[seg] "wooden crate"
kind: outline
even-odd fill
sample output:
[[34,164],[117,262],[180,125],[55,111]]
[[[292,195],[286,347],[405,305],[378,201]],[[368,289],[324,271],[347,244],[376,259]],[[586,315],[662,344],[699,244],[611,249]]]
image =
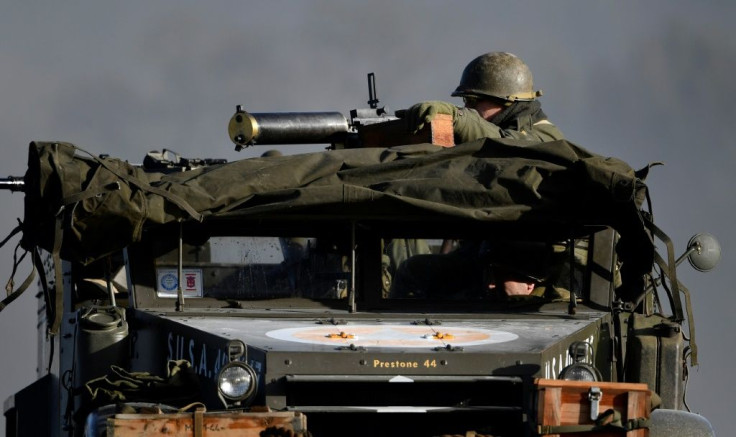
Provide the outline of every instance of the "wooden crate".
[[455,145],[454,140],[453,119],[451,115],[441,114],[437,114],[432,120],[430,124],[426,126],[416,134],[411,134],[406,120],[402,119],[395,120],[363,126],[359,128],[359,136],[363,145],[367,147],[389,147],[398,145],[428,143],[444,147],[452,147]]
[[[589,425],[595,422],[591,417],[591,402],[588,397],[592,387],[598,388],[601,393],[598,410],[600,414],[612,408],[621,414],[621,420],[624,424],[629,420],[642,418],[649,419],[651,394],[646,384],[630,383],[588,382],[540,379],[535,381],[537,392],[537,418],[538,432],[543,433],[545,426],[576,425]],[[629,431],[619,430],[601,430],[584,433],[542,434],[548,436],[580,436],[584,435],[644,437],[648,437],[648,429],[641,428]]]
[[270,427],[281,428],[292,431],[297,435],[306,435],[306,416],[297,412],[275,412],[253,413],[231,412],[215,412],[211,413],[203,412],[199,417],[195,417],[198,413],[154,414],[118,414],[107,420],[107,437],[150,437],[154,436],[185,437],[259,437],[262,430]]

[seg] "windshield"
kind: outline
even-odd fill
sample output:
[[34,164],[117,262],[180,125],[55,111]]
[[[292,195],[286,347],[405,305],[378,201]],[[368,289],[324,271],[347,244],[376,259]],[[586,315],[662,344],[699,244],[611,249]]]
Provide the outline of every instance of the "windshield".
[[[383,261],[387,275],[391,277],[390,284],[384,291],[384,298],[415,299],[501,299],[513,296],[547,293],[543,288],[563,288],[581,295],[584,287],[584,271],[587,259],[587,240],[555,243],[528,241],[449,239],[438,240],[410,239],[392,239],[386,241]],[[576,244],[577,250],[568,250]]]
[[350,236],[337,233],[332,236],[279,237],[275,236],[212,236],[201,242],[183,245],[181,271],[179,271],[179,249],[168,250],[155,259],[156,293],[159,298],[176,298],[180,282],[185,297],[236,300],[256,300],[286,298],[304,298],[314,300],[346,300],[356,280],[356,298],[365,299],[369,294],[382,301],[433,300],[492,300],[517,294],[552,293],[559,289],[581,296],[585,295],[587,273],[588,239],[582,238],[563,242],[430,238],[407,238],[372,234],[373,240],[363,239],[355,244],[355,251],[351,251]]
[[[335,242],[306,237],[292,238],[272,237],[214,236],[200,245],[184,245],[182,253],[182,286],[185,297],[206,297],[241,300],[292,297],[302,297],[318,299],[346,299],[351,267],[347,256]],[[174,249],[156,259],[157,293],[159,297],[176,297],[178,280],[178,250]]]

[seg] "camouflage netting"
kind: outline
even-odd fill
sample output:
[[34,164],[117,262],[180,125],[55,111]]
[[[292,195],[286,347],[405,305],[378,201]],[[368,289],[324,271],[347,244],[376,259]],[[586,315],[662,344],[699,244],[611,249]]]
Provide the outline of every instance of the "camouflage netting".
[[173,174],[148,173],[121,160],[77,155],[78,148],[68,143],[33,142],[30,146],[28,171],[25,177],[26,196],[23,246],[54,250],[54,238],[62,228],[63,239],[59,248],[63,258],[88,263],[140,239],[144,228],[180,220],[210,221],[225,218],[264,216],[275,217],[343,218],[390,220],[437,217],[477,221],[527,221],[610,225],[619,231],[642,262],[642,271],[651,267],[652,245],[644,226],[640,209],[647,188],[632,169],[620,160],[598,156],[563,140],[531,146],[511,141],[484,140],[444,149],[426,144],[388,148],[368,148],[250,159]]

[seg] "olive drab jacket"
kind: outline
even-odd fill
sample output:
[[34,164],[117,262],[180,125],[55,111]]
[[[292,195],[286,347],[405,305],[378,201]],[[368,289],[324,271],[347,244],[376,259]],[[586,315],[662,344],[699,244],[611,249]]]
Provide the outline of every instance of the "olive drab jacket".
[[546,118],[540,118],[527,114],[521,114],[501,124],[495,124],[485,119],[474,109],[464,108],[458,108],[454,121],[454,130],[455,140],[457,144],[484,138],[509,138],[530,141],[535,143],[552,141],[565,139],[560,129]]

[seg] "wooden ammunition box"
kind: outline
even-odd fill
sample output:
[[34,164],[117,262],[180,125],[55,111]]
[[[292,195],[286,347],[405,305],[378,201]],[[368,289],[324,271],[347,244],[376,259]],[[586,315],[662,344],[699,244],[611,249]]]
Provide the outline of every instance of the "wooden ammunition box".
[[185,437],[259,437],[262,431],[269,428],[279,428],[293,432],[295,436],[306,435],[306,416],[297,412],[275,412],[253,413],[229,412],[197,412],[193,413],[157,414],[118,414],[107,420],[107,437],[150,437],[154,436]]
[[[646,384],[631,383],[588,382],[540,379],[535,381],[537,396],[537,431],[540,435],[551,436],[615,436],[648,437],[648,429],[643,427],[650,414],[651,393]],[[620,414],[620,423],[624,426],[628,425],[633,428],[629,430],[613,426],[601,426],[594,429],[584,430],[596,424],[596,420],[590,416],[593,402],[597,402],[598,416],[612,409]],[[578,430],[574,431],[577,425]]]

